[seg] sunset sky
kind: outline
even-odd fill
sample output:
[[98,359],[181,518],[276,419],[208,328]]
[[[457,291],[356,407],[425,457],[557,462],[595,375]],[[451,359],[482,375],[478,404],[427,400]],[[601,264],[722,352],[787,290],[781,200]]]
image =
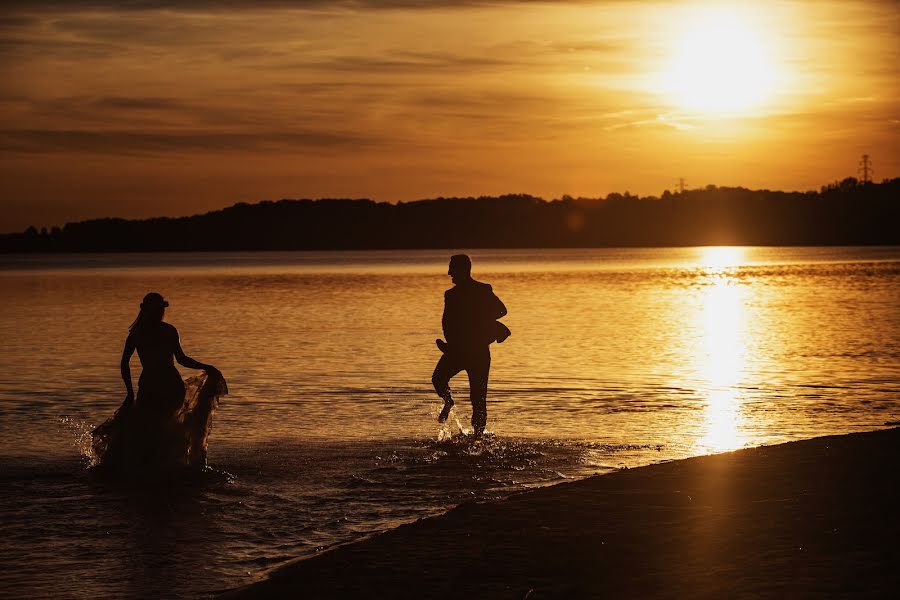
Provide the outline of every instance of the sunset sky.
[[102,216],[134,217],[193,214],[233,204],[278,198],[361,197],[392,201],[444,196],[524,192],[551,198],[567,195],[600,196],[615,191],[657,195],[684,177],[690,187],[710,184],[804,191],[853,174],[862,153],[872,155],[876,179],[900,176],[900,5],[895,1],[663,2],[503,2],[398,0],[342,2],[132,1],[0,1],[0,232]]

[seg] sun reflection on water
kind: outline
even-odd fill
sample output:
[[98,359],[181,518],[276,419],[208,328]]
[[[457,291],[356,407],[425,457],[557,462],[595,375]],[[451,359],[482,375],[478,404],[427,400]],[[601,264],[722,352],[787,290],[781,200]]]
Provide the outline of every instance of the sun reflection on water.
[[698,265],[701,266],[710,273],[714,273],[728,267],[733,267],[743,264],[746,258],[746,248],[735,246],[713,246],[699,248],[700,255],[698,261]]
[[747,438],[742,432],[743,422],[741,384],[744,378],[746,357],[746,335],[744,301],[745,289],[739,285],[731,267],[741,264],[744,249],[732,247],[712,247],[704,249],[701,259],[704,281],[697,318],[699,338],[696,351],[697,369],[701,392],[706,398],[702,427],[703,434],[696,444],[707,451],[725,451],[743,446]]

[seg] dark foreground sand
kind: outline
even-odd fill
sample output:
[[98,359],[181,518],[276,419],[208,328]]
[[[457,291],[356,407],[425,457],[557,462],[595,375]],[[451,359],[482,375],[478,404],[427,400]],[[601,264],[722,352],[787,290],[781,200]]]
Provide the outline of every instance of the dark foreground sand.
[[270,578],[235,593],[238,598],[583,598],[757,598],[900,597],[900,467],[900,428],[874,432],[824,438],[685,460],[624,471],[515,495],[505,501],[461,506],[440,517],[426,519],[276,570]]

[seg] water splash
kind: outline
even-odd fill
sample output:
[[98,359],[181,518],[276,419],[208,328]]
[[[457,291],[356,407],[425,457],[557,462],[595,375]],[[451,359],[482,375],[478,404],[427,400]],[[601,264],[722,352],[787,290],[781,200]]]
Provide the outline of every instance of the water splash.
[[446,421],[440,423],[437,435],[437,442],[443,442],[450,441],[461,436],[472,436],[473,430],[465,427],[460,420],[454,409],[451,409],[450,415]]
[[92,449],[92,433],[94,426],[86,421],[66,416],[59,416],[58,421],[59,427],[62,439],[68,439],[89,468],[97,464],[97,458]]
[[443,442],[448,441],[452,439],[454,434],[453,429],[449,421],[444,421],[446,422],[440,423],[438,432],[437,437],[437,442]]

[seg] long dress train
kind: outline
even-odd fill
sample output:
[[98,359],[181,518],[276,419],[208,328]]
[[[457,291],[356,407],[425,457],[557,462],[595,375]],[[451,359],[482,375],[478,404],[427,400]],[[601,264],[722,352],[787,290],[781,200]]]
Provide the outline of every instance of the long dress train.
[[137,398],[134,405],[125,401],[114,415],[93,431],[92,448],[95,468],[138,475],[148,471],[163,470],[175,467],[202,467],[206,465],[208,439],[212,424],[212,417],[218,404],[219,397],[228,393],[226,382],[220,374],[203,374],[182,380],[175,366],[143,372],[140,378]]

